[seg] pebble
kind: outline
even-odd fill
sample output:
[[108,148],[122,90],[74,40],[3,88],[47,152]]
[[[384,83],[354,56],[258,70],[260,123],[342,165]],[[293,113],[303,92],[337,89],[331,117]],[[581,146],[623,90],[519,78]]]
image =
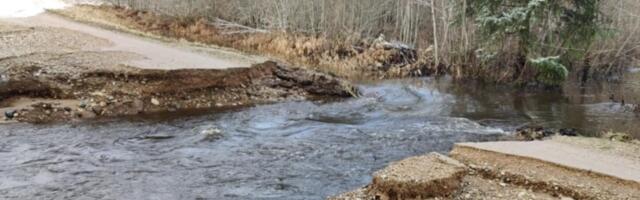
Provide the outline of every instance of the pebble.
[[160,101],[158,99],[154,98],[152,98],[151,101],[152,104],[156,106],[159,106],[160,105]]
[[50,109],[53,107],[51,106],[53,105],[44,103],[43,105],[42,103],[42,108],[46,109]]
[[12,118],[16,117],[17,111],[13,110],[9,111],[5,111],[5,113],[4,114],[7,119],[14,119]]
[[101,107],[92,107],[92,110],[94,113],[99,115],[102,114],[103,110],[103,108]]
[[201,134],[203,134],[207,136],[218,135],[222,134],[222,131],[220,129],[216,128],[208,128],[210,129],[206,129],[202,131],[201,130]]
[[222,130],[221,130],[217,128],[208,128],[210,129],[206,129],[202,131],[201,132],[202,135],[203,133],[205,141],[206,140],[215,140],[220,138],[224,135],[223,134]]

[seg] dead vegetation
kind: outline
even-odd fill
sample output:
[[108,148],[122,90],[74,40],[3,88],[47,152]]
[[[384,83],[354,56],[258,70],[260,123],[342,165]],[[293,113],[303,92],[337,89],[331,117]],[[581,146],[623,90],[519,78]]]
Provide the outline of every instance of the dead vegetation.
[[[470,79],[496,83],[514,83],[527,84],[535,81],[538,73],[536,67],[527,66],[527,57],[517,54],[518,42],[509,37],[501,41],[489,41],[481,36],[477,20],[465,16],[469,14],[474,1],[464,0],[442,1],[416,0],[381,0],[359,1],[321,0],[200,0],[185,1],[178,0],[101,0],[111,4],[177,18],[201,18],[225,28],[232,28],[227,33],[245,34],[259,32],[272,32],[281,39],[287,39],[291,43],[271,45],[289,46],[290,52],[265,52],[282,59],[294,58],[295,64],[307,64],[311,66],[345,73],[356,70],[349,74],[361,74],[361,71],[382,70],[378,77],[390,77],[438,74],[446,73],[457,79]],[[541,50],[529,56],[556,56],[568,51],[585,52],[580,56],[563,62],[572,74],[587,79],[597,79],[623,73],[626,67],[637,65],[640,17],[633,13],[640,5],[634,0],[607,0],[597,1],[602,18],[604,31],[586,48],[569,48],[561,46],[566,42],[549,42],[543,38],[567,38],[558,35],[552,29],[562,22],[548,20],[543,27],[534,27],[531,34],[543,39],[532,41],[534,49]],[[417,52],[417,62],[388,65],[374,51],[356,59],[343,59],[341,52],[359,52],[371,45],[371,41],[383,34],[387,40],[404,44]],[[318,51],[313,58],[298,58],[304,54],[295,53],[301,45],[319,38],[330,41],[331,51]],[[359,46],[361,40],[369,41]],[[325,46],[321,43],[313,46]],[[275,38],[268,37],[269,42]]]
[[[210,22],[204,18],[188,17],[182,18],[158,15],[150,12],[127,9],[123,7],[99,6],[80,6],[69,10],[58,11],[59,14],[78,20],[108,26],[112,28],[170,38],[183,39],[192,42],[233,48],[248,52],[267,55],[292,64],[305,66],[343,76],[356,78],[365,77],[378,77],[385,78],[429,75],[440,72],[445,72],[434,69],[427,52],[420,52],[400,44],[386,41],[384,37],[373,39],[347,38],[342,40],[334,40],[321,36],[307,36],[303,34],[293,34],[282,32],[271,32],[242,26],[223,21]],[[93,13],[88,15],[82,13]]]
[[[120,50],[116,48],[107,50],[114,41],[69,29],[37,26],[31,27],[16,25],[3,21],[0,25],[0,76],[0,112],[4,112],[5,121],[16,121],[37,123],[56,122],[99,117],[113,117],[163,112],[218,109],[290,100],[300,100],[320,98],[334,99],[357,96],[358,90],[348,82],[331,75],[307,69],[296,68],[270,61],[245,68],[215,69],[190,69],[164,70],[164,65],[149,69],[139,68],[135,62],[146,57],[133,51]],[[199,32],[197,28],[184,32],[169,33],[203,37],[209,36],[206,32]],[[175,28],[168,30],[181,30],[189,25],[182,24],[161,24]]]

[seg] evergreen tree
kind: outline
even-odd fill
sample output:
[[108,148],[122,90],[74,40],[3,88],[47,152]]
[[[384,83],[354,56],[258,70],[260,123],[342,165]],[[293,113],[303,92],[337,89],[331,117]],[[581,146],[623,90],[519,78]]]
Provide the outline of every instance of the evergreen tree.
[[568,76],[567,70],[565,66],[582,61],[588,49],[601,29],[600,0],[470,0],[465,13],[474,19],[485,42],[481,46],[486,52],[490,52],[494,57],[488,59],[497,59],[509,52],[515,52],[524,62],[520,65],[536,67],[538,73],[538,81],[547,84],[557,85]]

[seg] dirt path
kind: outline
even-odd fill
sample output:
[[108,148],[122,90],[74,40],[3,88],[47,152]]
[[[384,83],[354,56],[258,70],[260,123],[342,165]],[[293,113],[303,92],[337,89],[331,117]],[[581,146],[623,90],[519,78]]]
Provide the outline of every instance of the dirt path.
[[640,160],[637,156],[638,149],[636,141],[626,143],[607,139],[557,136],[547,140],[527,142],[507,141],[503,142],[457,143],[449,155],[455,160],[434,153],[409,158],[392,163],[384,169],[374,173],[373,181],[368,186],[337,196],[330,200],[383,199],[446,199],[460,200],[467,199],[586,199],[600,200],[623,199],[640,199]]
[[55,15],[45,13],[36,16],[24,18],[11,18],[0,19],[2,21],[32,27],[51,27],[62,28],[83,33],[100,38],[108,40],[111,44],[103,47],[95,47],[86,50],[107,51],[118,51],[129,52],[141,55],[144,58],[127,61],[121,64],[131,65],[137,67],[149,69],[177,69],[190,68],[213,69],[219,69],[241,67],[247,67],[265,60],[264,58],[244,55],[240,53],[226,50],[206,49],[207,50],[193,48],[183,44],[170,44],[140,37],[129,34],[108,30],[71,21]]
[[634,160],[619,156],[617,156],[574,146],[553,141],[532,141],[530,142],[496,142],[474,143],[468,143],[456,144],[459,146],[469,147],[489,151],[530,158],[541,160],[576,169],[594,172],[615,177],[626,180],[640,182],[640,161]]
[[244,55],[233,51],[194,46],[188,43],[166,42],[108,30],[70,21],[50,14],[42,14],[37,16],[26,18],[0,19],[0,112],[4,114],[4,121],[40,123],[70,121],[96,118],[197,110],[217,110],[240,106],[291,100],[301,100],[309,98],[353,97],[358,91],[347,82],[330,75],[304,69],[297,69],[273,62],[256,63],[264,59]]

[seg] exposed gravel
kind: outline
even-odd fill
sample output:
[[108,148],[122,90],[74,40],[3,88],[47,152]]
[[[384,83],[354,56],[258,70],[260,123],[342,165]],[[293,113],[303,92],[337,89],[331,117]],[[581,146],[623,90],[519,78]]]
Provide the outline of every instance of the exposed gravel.
[[[352,97],[356,91],[346,82],[330,75],[284,66],[271,62],[249,66],[254,60],[232,60],[235,64],[240,63],[248,68],[226,69],[228,62],[219,58],[162,43],[71,22],[45,14],[31,18],[15,20],[20,23],[34,26],[18,25],[0,21],[0,109],[4,114],[5,120],[41,123],[100,117],[112,117],[138,114],[198,109],[216,109],[288,100],[300,100],[313,97]],[[71,105],[58,103],[62,100],[75,103]],[[56,27],[43,26],[47,22]],[[205,68],[171,70],[170,69],[185,68]],[[31,100],[26,102],[21,99]]]
[[459,187],[462,179],[466,172],[466,167],[456,161],[436,153],[432,153],[427,155],[412,157],[393,163],[381,170],[374,173],[373,182],[370,187],[376,195],[392,199],[407,199],[419,197],[447,197],[452,195]]
[[[228,50],[209,49],[204,52],[202,49],[176,42],[165,42],[134,35],[92,26],[76,22],[48,13],[38,15],[26,18],[4,19],[4,21],[24,26],[33,27],[37,30],[43,30],[32,33],[27,33],[31,39],[24,41],[14,41],[18,44],[29,44],[37,47],[41,46],[45,49],[22,47],[27,49],[23,52],[31,52],[49,50],[60,52],[82,50],[107,51],[123,51],[141,55],[141,59],[129,60],[122,61],[122,64],[132,65],[139,68],[156,69],[173,69],[196,68],[222,69],[236,67],[247,67],[264,61],[267,59],[242,54]],[[57,49],[49,49],[54,46]],[[214,51],[219,53],[209,53]]]
[[602,153],[614,156],[621,156],[628,159],[633,160],[640,163],[640,140],[632,140],[628,142],[615,141],[606,139],[587,137],[573,137],[559,136],[555,136],[551,138],[552,141],[567,144],[581,148],[591,149]]
[[62,28],[42,27],[30,27],[13,25],[0,21],[0,58],[16,56],[41,52],[49,52],[64,53],[75,52],[83,50],[94,50],[112,45],[110,41],[82,33]]
[[[500,180],[506,183],[522,186],[534,189],[539,192],[543,192],[557,196],[567,196],[576,199],[600,199],[604,200],[617,199],[640,199],[640,184],[636,182],[623,180],[592,173],[584,170],[578,170],[560,166],[556,164],[533,159],[460,146],[456,146],[451,153],[451,156],[467,164],[478,174],[487,179]],[[614,166],[617,163],[609,163]]]

